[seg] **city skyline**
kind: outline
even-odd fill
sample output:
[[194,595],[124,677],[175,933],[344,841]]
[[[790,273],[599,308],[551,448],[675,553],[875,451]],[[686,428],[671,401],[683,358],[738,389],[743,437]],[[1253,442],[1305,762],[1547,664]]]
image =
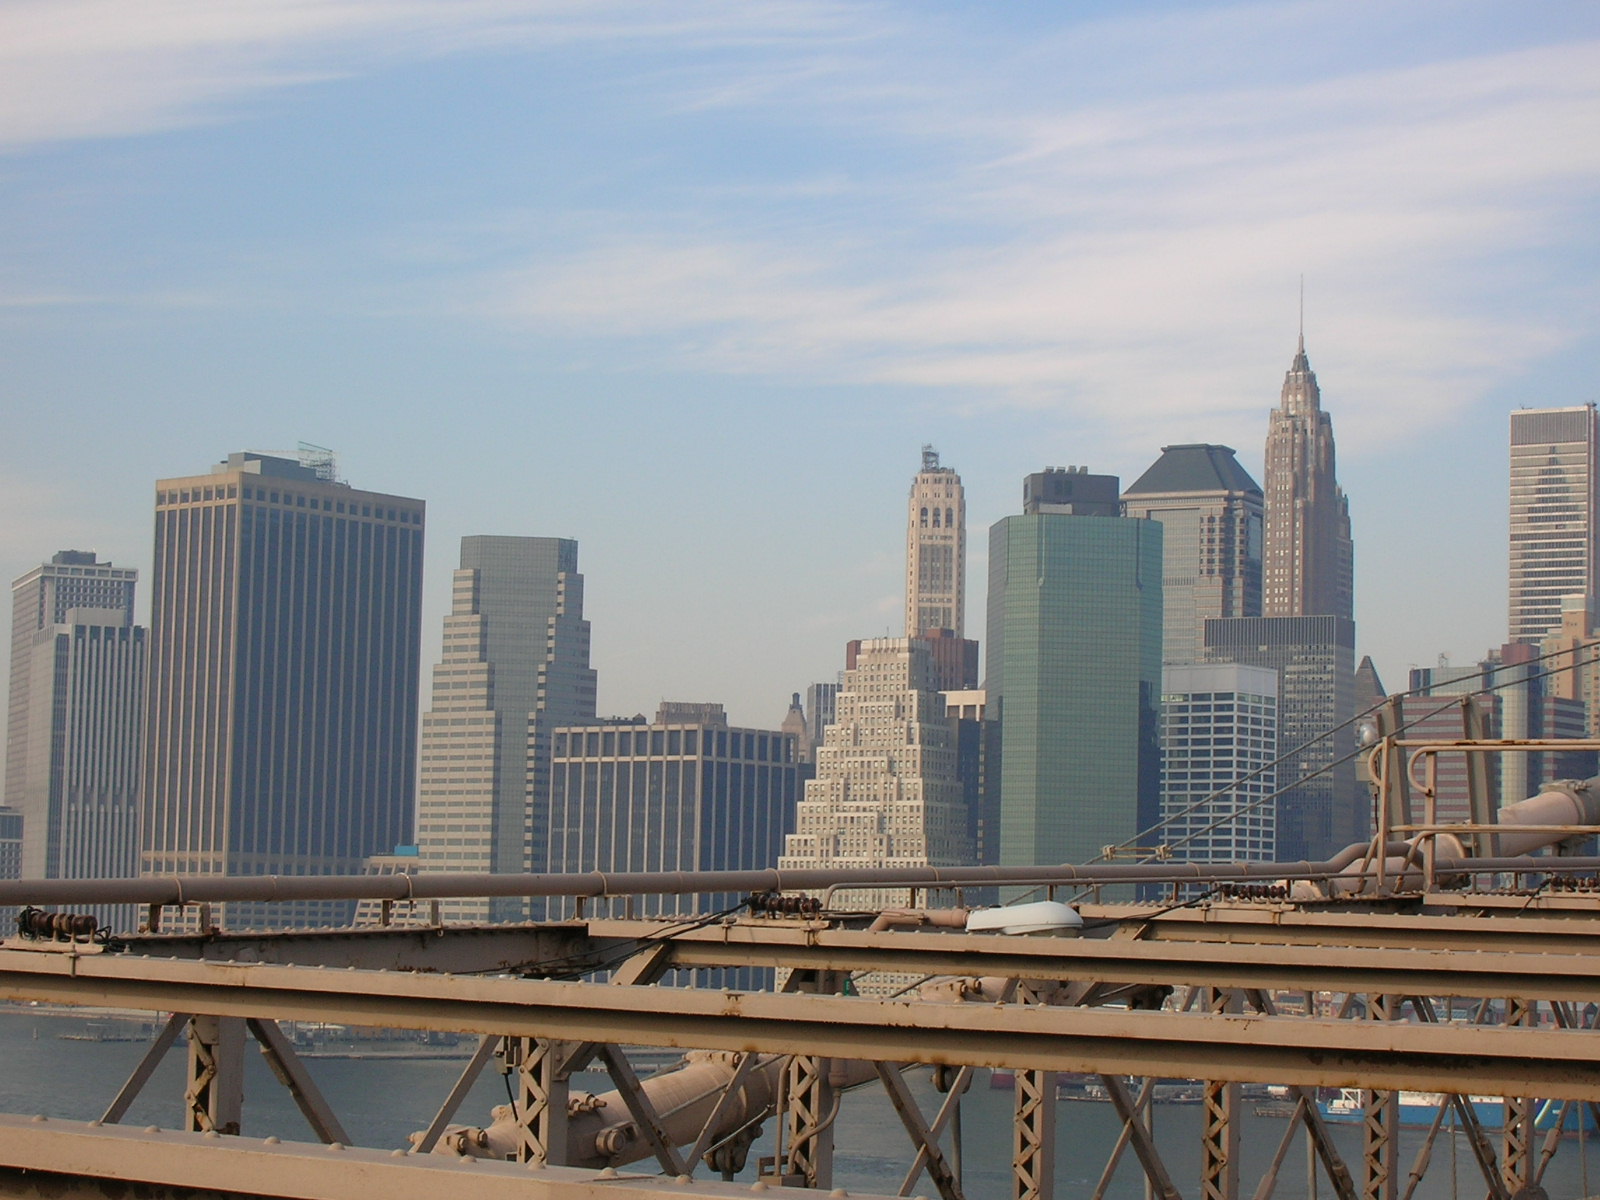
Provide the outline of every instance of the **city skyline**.
[[[1356,614],[1362,644],[1389,680],[1443,653],[1470,662],[1502,638],[1505,562],[1469,547],[1505,542],[1505,412],[1593,400],[1600,142],[1600,15],[1588,6],[1225,5],[997,12],[965,6],[610,6],[583,14],[500,0],[457,5],[163,3],[160,22],[77,0],[23,2],[0,15],[0,151],[9,178],[0,212],[0,337],[8,437],[0,453],[0,566],[12,579],[57,548],[81,547],[146,571],[152,562],[145,489],[230,445],[270,451],[304,438],[339,448],[351,478],[430,501],[423,658],[437,661],[453,547],[471,532],[572,537],[584,544],[602,712],[650,712],[663,696],[715,696],[743,726],[775,724],[791,691],[831,674],[846,640],[901,632],[903,465],[927,442],[962,470],[972,528],[1014,510],[1014,480],[1049,463],[1086,462],[1131,480],[1167,443],[1227,443],[1261,480],[1263,422],[1295,339],[1297,279],[1306,276],[1306,332],[1340,436],[1340,476],[1360,543]],[[986,546],[973,545],[967,584],[984,577]],[[966,623],[984,627],[980,588]]]

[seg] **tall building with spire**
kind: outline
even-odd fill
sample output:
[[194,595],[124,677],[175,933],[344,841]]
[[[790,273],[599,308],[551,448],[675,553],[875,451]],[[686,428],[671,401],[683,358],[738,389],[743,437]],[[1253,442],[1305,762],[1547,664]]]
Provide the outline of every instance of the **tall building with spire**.
[[1514,410],[1510,415],[1509,641],[1537,642],[1561,626],[1564,599],[1581,595],[1590,608],[1600,605],[1600,469],[1600,425],[1595,404],[1574,407]]
[[906,637],[919,637],[932,630],[949,630],[958,638],[964,636],[964,585],[966,554],[964,489],[960,477],[952,468],[941,466],[939,455],[931,446],[922,447],[922,468],[913,482],[908,503],[906,605]]
[[1265,516],[1262,615],[1270,617],[1331,616],[1350,618],[1353,613],[1353,549],[1348,503],[1336,480],[1334,439],[1331,418],[1321,409],[1319,385],[1306,355],[1302,330],[1294,359],[1283,383],[1280,404],[1271,414],[1265,454]]

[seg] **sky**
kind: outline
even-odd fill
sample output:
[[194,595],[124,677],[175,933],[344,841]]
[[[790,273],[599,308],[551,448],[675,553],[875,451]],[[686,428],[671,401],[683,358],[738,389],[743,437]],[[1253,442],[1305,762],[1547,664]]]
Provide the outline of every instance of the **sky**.
[[904,504],[925,443],[962,475],[968,493],[968,636],[982,637],[988,526],[1019,509],[1024,474],[1076,464],[1133,482],[1170,443],[1224,442],[1259,481],[1267,420],[1296,347],[1303,279],[1305,344],[1333,421],[1356,544],[1358,647],[1398,689],[1409,666],[1474,661],[1506,638],[1506,433],[1510,409],[1600,400],[1600,5],[1583,2],[1019,3],[572,0],[0,0],[0,570],[13,579],[62,548],[94,549],[149,576],[155,479],[199,473],[234,451],[332,447],[352,485],[427,500],[424,662],[434,662],[461,536],[500,533],[578,538],[602,713],[652,713],[660,699],[723,701],[735,722],[776,728],[792,692],[835,676],[849,638],[903,634]]

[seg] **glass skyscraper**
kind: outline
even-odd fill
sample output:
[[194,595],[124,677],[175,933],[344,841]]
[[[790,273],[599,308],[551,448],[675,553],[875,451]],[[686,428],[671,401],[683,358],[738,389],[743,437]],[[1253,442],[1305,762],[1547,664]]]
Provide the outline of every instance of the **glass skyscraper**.
[[1083,863],[1156,822],[1159,815],[1158,709],[1162,647],[1162,529],[1156,520],[1117,516],[1117,479],[1068,470],[1034,478],[1026,489],[1032,511],[1002,519],[990,530],[987,653],[987,718],[998,726],[998,769],[992,758],[987,766],[988,787],[999,787],[998,861],[1003,865]]
[[[366,857],[410,841],[414,795],[424,505],[420,500],[356,490],[293,460],[247,453],[232,455],[207,474],[158,481],[156,488],[147,753],[144,773],[142,870],[147,873],[239,875],[357,873]],[[300,923],[348,920],[350,905],[332,904],[230,906],[229,920]]]

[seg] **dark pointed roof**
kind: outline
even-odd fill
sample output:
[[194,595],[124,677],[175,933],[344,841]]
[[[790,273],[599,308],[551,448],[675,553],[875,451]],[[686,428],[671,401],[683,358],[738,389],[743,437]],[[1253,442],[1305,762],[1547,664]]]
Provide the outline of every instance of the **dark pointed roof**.
[[1188,444],[1163,447],[1161,457],[1125,491],[1123,495],[1231,491],[1261,494],[1261,488],[1238,462],[1231,447],[1209,444]]

